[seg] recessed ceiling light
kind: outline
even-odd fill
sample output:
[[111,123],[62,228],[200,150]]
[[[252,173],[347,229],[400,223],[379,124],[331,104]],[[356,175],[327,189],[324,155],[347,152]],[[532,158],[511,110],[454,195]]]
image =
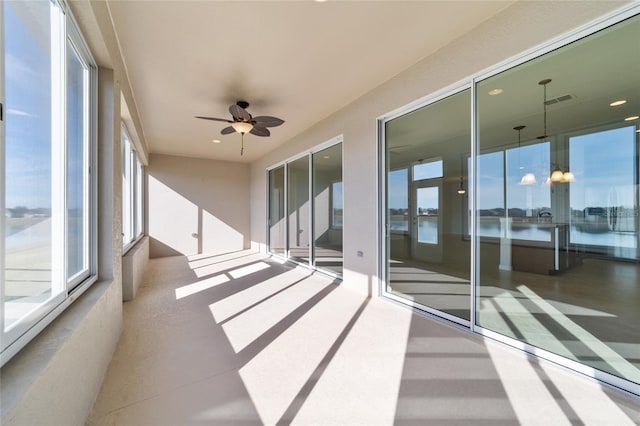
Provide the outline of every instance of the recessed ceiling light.
[[631,121],[636,120],[640,118],[640,116],[636,115],[635,116],[631,116],[624,119],[624,121]]
[[322,157],[325,159],[329,159],[331,157],[327,155],[326,155]]
[[489,95],[493,96],[498,95],[502,93],[503,93],[503,89],[496,88],[488,92]]
[[211,142],[218,144],[221,143],[221,140],[217,139],[213,139]]
[[610,106],[613,107],[622,105],[628,102],[626,101],[628,100],[622,99],[610,103]]

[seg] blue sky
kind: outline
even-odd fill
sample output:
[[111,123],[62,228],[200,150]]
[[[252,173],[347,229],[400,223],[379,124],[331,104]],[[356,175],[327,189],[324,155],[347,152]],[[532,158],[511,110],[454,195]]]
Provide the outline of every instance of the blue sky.
[[[586,207],[603,206],[619,206],[634,208],[634,169],[636,126],[628,126],[620,128],[571,137],[569,141],[571,157],[569,168],[575,175],[575,182],[557,184],[560,188],[570,184],[570,204],[572,209],[581,210]],[[544,184],[552,167],[550,160],[550,143],[546,141],[506,150],[507,172],[507,200],[509,208],[542,208],[551,206],[551,187]],[[503,150],[480,155],[478,161],[478,209],[504,208],[504,159]],[[408,179],[407,168],[388,173],[388,188],[389,208],[408,208]],[[533,185],[519,185],[523,175],[529,172],[535,173],[537,183]]]
[[[51,124],[52,106],[50,41],[47,36],[50,32],[50,28],[38,28],[38,34],[34,35],[28,31],[14,11],[24,4],[17,2],[4,2],[4,53],[6,77],[5,84],[7,114],[6,137],[6,207],[25,206],[29,208],[51,207],[51,179],[52,147]],[[83,156],[84,142],[82,114],[85,101],[81,95],[83,90],[82,73],[85,69],[72,50],[68,52],[69,83],[67,113],[71,119],[67,127],[67,146],[69,183],[67,200],[70,209],[83,205]],[[33,3],[19,14],[40,23],[49,23],[52,5],[48,2]]]
[[[11,8],[19,7],[19,3],[12,5],[8,2],[4,2],[4,24],[6,88],[5,86],[7,115],[6,120],[6,207],[10,208],[21,205],[31,208],[51,206],[51,111],[50,53],[37,43],[33,36],[27,32]],[[49,2],[43,2],[42,13],[49,13]]]

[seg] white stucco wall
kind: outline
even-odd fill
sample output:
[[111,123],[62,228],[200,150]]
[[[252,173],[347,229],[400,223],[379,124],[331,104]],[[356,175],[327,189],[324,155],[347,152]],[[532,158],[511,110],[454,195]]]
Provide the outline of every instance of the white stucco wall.
[[[265,169],[270,166],[342,134],[344,138],[343,154],[344,158],[344,279],[343,284],[365,293],[378,294],[378,242],[377,195],[378,191],[376,118],[447,87],[461,80],[537,46],[623,6],[629,2],[517,2],[499,14],[475,28],[459,39],[378,87],[291,140],[269,154],[251,164],[251,237],[253,246],[265,251],[265,208],[266,192]],[[380,60],[384,61],[384,52],[380,52]],[[362,257],[357,256],[358,251],[364,252]]]
[[212,252],[241,250],[250,246],[249,233],[249,168],[247,164],[152,154],[148,171],[148,225],[150,241],[150,257],[162,257],[174,255],[187,255]]

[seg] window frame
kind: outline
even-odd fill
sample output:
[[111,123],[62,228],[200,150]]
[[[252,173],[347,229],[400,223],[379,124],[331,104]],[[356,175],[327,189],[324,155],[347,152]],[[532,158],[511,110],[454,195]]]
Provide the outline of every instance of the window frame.
[[[126,124],[122,120],[121,125],[121,153],[122,165],[121,170],[123,174],[122,187],[122,222],[123,226],[122,233],[122,249],[124,255],[144,236],[144,165],[139,157],[134,143],[127,128]],[[125,186],[128,188],[127,197],[125,197]],[[125,185],[125,173],[127,173],[128,180]],[[125,202],[129,208],[125,212]],[[125,223],[130,226],[125,231]]]
[[[52,202],[52,209],[58,210],[58,222],[52,228],[52,247],[62,247],[55,261],[58,277],[52,276],[52,286],[61,285],[60,293],[38,307],[5,330],[4,321],[4,303],[0,303],[0,331],[3,343],[0,355],[0,366],[5,364],[66,309],[98,279],[97,242],[97,121],[97,65],[87,45],[67,4],[63,0],[49,1],[50,6],[58,8],[55,20],[59,20],[57,31],[51,31],[57,40],[55,55],[57,87],[52,87],[52,96],[59,106],[51,119],[58,121],[55,125],[57,136],[52,135],[52,145],[54,149],[52,156],[52,197],[63,195]],[[87,169],[83,179],[83,193],[86,197],[85,204],[87,208],[85,228],[87,241],[83,245],[83,256],[86,256],[87,265],[81,272],[69,278],[67,272],[67,175],[67,129],[68,109],[66,93],[68,88],[67,73],[67,52],[69,42],[87,71],[83,88],[87,103],[83,119],[86,128],[83,133],[84,145],[83,161]],[[0,174],[5,177],[6,145],[5,91],[6,71],[3,60],[0,70],[0,101],[3,106],[2,119],[0,123]],[[0,238],[0,271],[5,272],[5,240]],[[0,207],[5,208],[5,183],[0,188]],[[0,55],[4,56],[4,31],[0,31]],[[0,296],[5,293],[5,279],[0,281]],[[4,6],[0,10],[0,22],[4,22]],[[5,217],[3,213],[0,226],[5,227]]]
[[[301,152],[284,160],[267,167],[265,170],[265,193],[266,197],[265,208],[265,228],[266,232],[265,239],[265,250],[267,254],[302,266],[340,280],[342,276],[333,271],[316,266],[315,239],[315,210],[313,190],[313,156],[322,151],[337,145],[342,144],[342,156],[341,165],[343,173],[344,171],[344,143],[343,136],[341,135],[333,138],[310,149]],[[310,233],[309,238],[309,262],[299,262],[290,256],[289,247],[288,191],[288,164],[302,158],[308,158],[309,164],[309,195],[310,199],[309,218]],[[284,243],[285,241],[284,255],[271,251],[270,222],[271,207],[270,186],[270,172],[279,168],[284,166],[285,178],[284,198],[285,226]],[[328,223],[330,229],[338,229],[342,231],[343,227],[337,228],[333,227],[333,205],[332,194],[333,190],[329,190],[329,202],[330,214]],[[343,221],[344,219],[344,197],[343,195]],[[342,182],[344,182],[344,173],[343,178]]]
[[[563,366],[608,385],[640,395],[640,385],[591,366],[556,354],[547,350],[482,327],[477,321],[477,287],[479,271],[478,259],[480,238],[477,231],[477,183],[476,179],[478,158],[489,151],[479,153],[478,131],[477,90],[478,84],[487,79],[580,40],[629,19],[640,16],[640,5],[635,3],[626,5],[612,12],[565,33],[487,68],[474,73],[465,78],[377,118],[378,190],[378,294],[384,297],[448,320],[456,321],[443,312],[427,309],[411,301],[401,299],[387,292],[387,261],[389,246],[386,239],[387,207],[386,203],[387,195],[386,179],[387,167],[385,132],[387,122],[453,95],[467,88],[471,88],[471,104],[469,109],[471,117],[471,149],[468,175],[470,180],[468,187],[468,210],[472,214],[471,227],[471,292],[470,296],[471,320],[461,324],[472,333],[493,339],[510,346]],[[550,159],[552,163],[557,160],[553,148],[550,153]],[[640,160],[636,159],[636,170],[640,169]],[[559,132],[556,136],[560,138],[567,135]],[[636,192],[636,200],[640,201],[640,193]],[[636,150],[639,143],[636,137]],[[502,155],[506,160],[506,152]]]

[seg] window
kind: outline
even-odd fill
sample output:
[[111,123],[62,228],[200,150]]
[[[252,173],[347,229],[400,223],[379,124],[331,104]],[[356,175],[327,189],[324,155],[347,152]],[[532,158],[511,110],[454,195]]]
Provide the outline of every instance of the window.
[[5,67],[0,79],[6,114],[1,145],[2,171],[1,199],[4,212],[2,218],[3,236],[1,301],[2,357],[3,364],[22,347],[41,329],[62,309],[71,301],[70,294],[82,291],[95,280],[95,241],[92,230],[95,213],[95,180],[91,173],[92,154],[94,150],[95,65],[71,17],[57,2],[2,2],[2,44],[0,48]]
[[427,104],[417,109],[399,113],[384,123],[386,171],[385,243],[386,247],[384,262],[386,280],[385,295],[397,300],[417,305],[426,310],[440,313],[448,319],[463,324],[468,324],[470,316],[470,245],[465,236],[468,208],[466,200],[466,191],[460,194],[461,185],[468,181],[468,175],[463,166],[465,157],[460,154],[470,152],[471,142],[469,108],[471,90],[461,88],[459,92]]
[[[549,227],[535,228],[522,225],[528,222],[536,222],[547,214],[551,214],[551,199],[550,184],[545,180],[539,183],[535,178],[547,174],[550,166],[550,142],[541,142],[485,153],[478,156],[478,236],[499,238],[504,235],[514,239],[534,241],[551,241]],[[533,176],[533,181],[526,181],[525,176]],[[503,227],[508,219],[509,225],[508,229]],[[470,227],[466,227],[468,235]]]
[[122,148],[122,225],[123,247],[125,250],[131,247],[143,233],[143,195],[144,169],[126,128],[123,123],[121,128]]

